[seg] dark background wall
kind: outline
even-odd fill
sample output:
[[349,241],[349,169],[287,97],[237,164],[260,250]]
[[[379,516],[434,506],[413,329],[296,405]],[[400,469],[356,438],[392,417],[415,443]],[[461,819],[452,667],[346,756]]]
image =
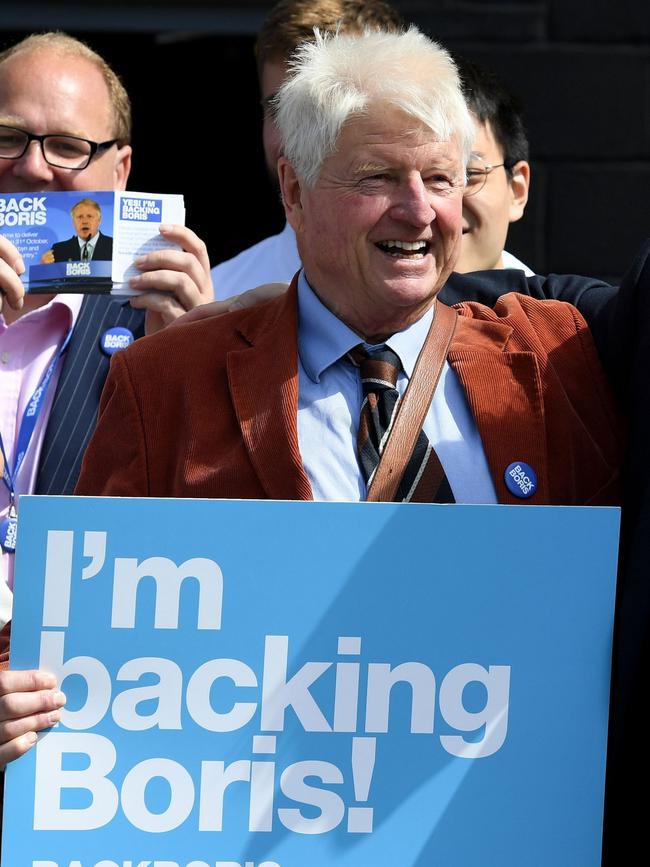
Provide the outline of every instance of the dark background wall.
[[[571,272],[618,278],[640,242],[650,233],[650,3],[646,0],[502,0],[498,3],[451,0],[394,0],[406,18],[452,49],[494,68],[523,102],[532,149],[533,178],[531,200],[524,220],[512,228],[508,248],[540,273]],[[0,42],[5,47],[33,30],[62,28],[86,40],[112,63],[122,76],[134,102],[135,158],[130,190],[185,193],[188,224],[207,241],[214,264],[282,226],[282,213],[264,171],[260,140],[261,120],[253,55],[254,34],[272,3],[255,0],[180,3],[163,0],[156,2],[31,3],[25,0],[20,4],[1,3]]]

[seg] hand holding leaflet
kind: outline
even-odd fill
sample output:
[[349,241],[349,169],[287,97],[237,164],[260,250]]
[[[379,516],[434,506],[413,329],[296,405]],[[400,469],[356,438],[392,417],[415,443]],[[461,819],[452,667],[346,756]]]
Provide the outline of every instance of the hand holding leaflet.
[[22,309],[25,289],[19,276],[25,272],[25,266],[19,251],[15,247],[13,243],[0,235],[0,310],[1,312],[5,299],[11,308],[18,310]]
[[158,230],[168,246],[138,257],[134,264],[141,273],[131,278],[129,282],[130,288],[140,293],[131,299],[131,307],[147,310],[146,333],[150,334],[177,320],[189,311],[212,301],[214,296],[210,271],[210,264],[205,243],[193,232],[184,226],[161,224]]

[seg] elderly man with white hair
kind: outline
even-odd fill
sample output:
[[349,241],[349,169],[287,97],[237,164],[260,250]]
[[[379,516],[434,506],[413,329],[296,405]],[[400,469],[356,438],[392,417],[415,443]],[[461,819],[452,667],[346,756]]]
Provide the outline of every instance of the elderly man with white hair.
[[[461,240],[464,170],[475,134],[452,61],[445,51],[413,29],[405,33],[321,38],[300,48],[278,98],[277,120],[284,144],[278,172],[287,218],[297,235],[303,267],[287,294],[264,305],[175,327],[161,339],[155,335],[115,356],[103,396],[97,429],[87,452],[77,492],[90,495],[353,500],[375,499],[477,503],[610,504],[618,498],[619,432],[616,414],[586,325],[574,307],[509,294],[492,310],[474,303],[448,308],[436,298],[453,270]],[[56,686],[39,673],[4,672],[0,757],[5,762],[30,748],[36,731],[56,719]]]

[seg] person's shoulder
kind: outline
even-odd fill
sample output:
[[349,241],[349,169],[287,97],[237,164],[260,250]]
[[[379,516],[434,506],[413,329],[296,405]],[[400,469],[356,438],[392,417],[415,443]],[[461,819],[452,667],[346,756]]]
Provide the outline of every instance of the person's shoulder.
[[519,292],[511,291],[500,296],[493,307],[474,301],[463,301],[454,305],[461,315],[473,318],[494,320],[511,316],[523,316],[529,318],[535,316],[547,317],[550,310],[555,315],[572,315],[572,312],[577,312],[576,308],[567,302],[554,299],[539,299]]
[[294,231],[287,225],[281,233],[267,237],[233,257],[215,266],[211,271],[216,297],[223,298],[238,294],[265,283],[278,282],[289,282],[300,267],[300,261]]
[[268,331],[274,332],[279,329],[289,329],[291,320],[290,311],[295,308],[295,301],[288,297],[289,292],[255,306],[185,323],[181,321],[136,341],[121,353],[129,368],[140,370],[143,366],[152,367],[162,364],[167,365],[171,358],[178,368],[200,370],[207,366],[224,363],[229,352],[245,348],[255,342]]
[[514,269],[523,271],[526,277],[534,276],[535,273],[528,265],[506,250],[503,250],[502,255],[502,260],[504,269]]
[[586,322],[578,310],[572,305],[566,302],[555,300],[542,300],[514,292],[501,296],[493,308],[474,302],[463,302],[455,306],[460,316],[467,320],[499,324],[510,328],[510,342],[521,347],[539,343],[549,348],[559,345],[577,333],[587,330]]

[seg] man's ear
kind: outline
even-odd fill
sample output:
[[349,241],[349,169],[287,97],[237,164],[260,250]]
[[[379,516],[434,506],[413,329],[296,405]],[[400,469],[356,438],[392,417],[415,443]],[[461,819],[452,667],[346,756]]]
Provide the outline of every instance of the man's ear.
[[283,203],[287,220],[297,234],[302,224],[303,215],[301,183],[293,167],[284,157],[280,157],[277,166],[280,189]]
[[132,149],[128,144],[118,148],[114,169],[114,185],[113,189],[117,191],[121,191],[125,190],[130,172],[131,164]]
[[509,222],[514,222],[519,220],[523,215],[528,199],[530,180],[530,166],[528,162],[522,160],[516,163],[511,170],[511,177],[509,182],[511,198],[509,212]]

